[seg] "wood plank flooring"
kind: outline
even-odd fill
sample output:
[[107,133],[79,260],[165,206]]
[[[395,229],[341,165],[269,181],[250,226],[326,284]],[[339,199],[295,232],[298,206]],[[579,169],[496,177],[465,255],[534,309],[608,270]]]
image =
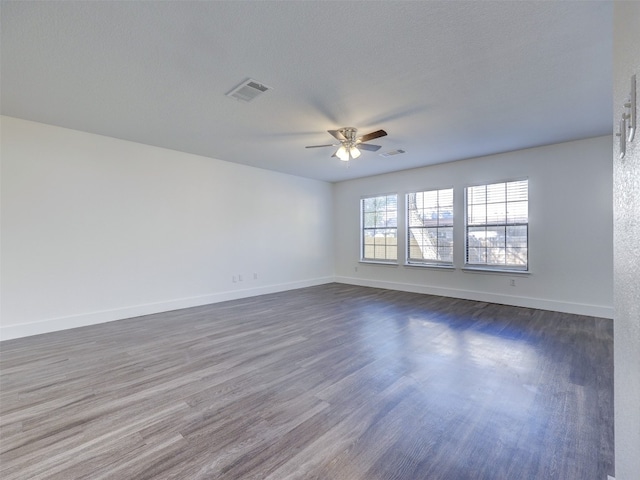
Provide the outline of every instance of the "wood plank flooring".
[[424,295],[331,284],[2,342],[0,346],[0,479],[180,479],[501,480],[559,479],[566,480],[604,480],[613,473],[613,345],[611,320]]

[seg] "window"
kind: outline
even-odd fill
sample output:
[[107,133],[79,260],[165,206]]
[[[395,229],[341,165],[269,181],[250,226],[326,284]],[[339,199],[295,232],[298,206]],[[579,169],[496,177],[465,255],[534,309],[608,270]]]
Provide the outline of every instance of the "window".
[[445,189],[411,193],[407,194],[407,223],[408,227],[407,244],[407,264],[453,265],[453,188]]
[[528,180],[523,180],[485,185],[466,187],[466,265],[477,266],[490,268],[527,271],[528,267]]
[[365,261],[376,261],[387,262],[397,260],[397,195],[393,194],[365,198],[361,199],[361,222],[362,228],[361,259]]

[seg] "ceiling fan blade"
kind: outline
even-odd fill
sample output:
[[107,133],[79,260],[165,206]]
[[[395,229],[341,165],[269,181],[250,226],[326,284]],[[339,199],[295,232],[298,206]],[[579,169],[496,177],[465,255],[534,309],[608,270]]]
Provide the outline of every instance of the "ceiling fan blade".
[[337,157],[337,149],[336,152],[334,152],[331,156],[331,158],[336,157]]
[[342,141],[346,141],[347,139],[340,131],[336,130],[328,130],[329,135],[330,134],[338,140],[342,142]]
[[380,149],[382,147],[379,145],[365,144],[361,143],[356,146],[356,147],[361,150],[374,151],[376,151]]
[[388,134],[383,130],[379,130],[374,132],[364,135],[358,139],[361,142],[366,142],[373,139],[385,136]]
[[304,148],[318,148],[322,147],[337,146],[334,144],[327,144],[323,145],[319,145],[307,146]]

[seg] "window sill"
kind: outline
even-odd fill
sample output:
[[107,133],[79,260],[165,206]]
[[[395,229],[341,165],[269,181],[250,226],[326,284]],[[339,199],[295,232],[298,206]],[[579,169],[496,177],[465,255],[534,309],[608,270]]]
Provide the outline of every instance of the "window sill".
[[397,267],[398,265],[397,261],[385,261],[365,260],[361,259],[360,261],[359,259],[359,263],[364,264],[369,264],[386,266],[390,266]]
[[451,271],[455,270],[455,265],[441,264],[416,263],[412,263],[408,262],[403,265],[409,267],[428,268],[429,268],[441,270],[447,270]]
[[500,268],[490,268],[470,266],[466,266],[461,268],[462,271],[470,273],[491,273],[507,275],[530,275],[531,271],[527,270],[523,270]]

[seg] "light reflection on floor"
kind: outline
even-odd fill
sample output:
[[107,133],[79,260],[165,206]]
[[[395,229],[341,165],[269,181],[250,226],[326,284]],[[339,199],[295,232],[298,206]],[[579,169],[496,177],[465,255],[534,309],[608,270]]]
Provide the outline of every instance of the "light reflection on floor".
[[[366,340],[372,354],[378,361],[380,375],[383,370],[401,370],[428,398],[436,391],[448,391],[457,396],[456,402],[468,402],[469,408],[485,411],[497,411],[511,422],[518,422],[525,428],[539,428],[548,421],[548,415],[535,404],[539,394],[537,369],[540,363],[539,354],[535,348],[535,341],[512,328],[498,325],[473,328],[474,322],[471,318],[467,329],[461,322],[452,325],[444,318],[422,315],[407,315],[406,320],[398,321],[397,312],[385,319],[376,306],[377,318],[364,318],[360,325],[359,334]],[[434,404],[434,415],[446,415],[447,404],[440,405]]]

